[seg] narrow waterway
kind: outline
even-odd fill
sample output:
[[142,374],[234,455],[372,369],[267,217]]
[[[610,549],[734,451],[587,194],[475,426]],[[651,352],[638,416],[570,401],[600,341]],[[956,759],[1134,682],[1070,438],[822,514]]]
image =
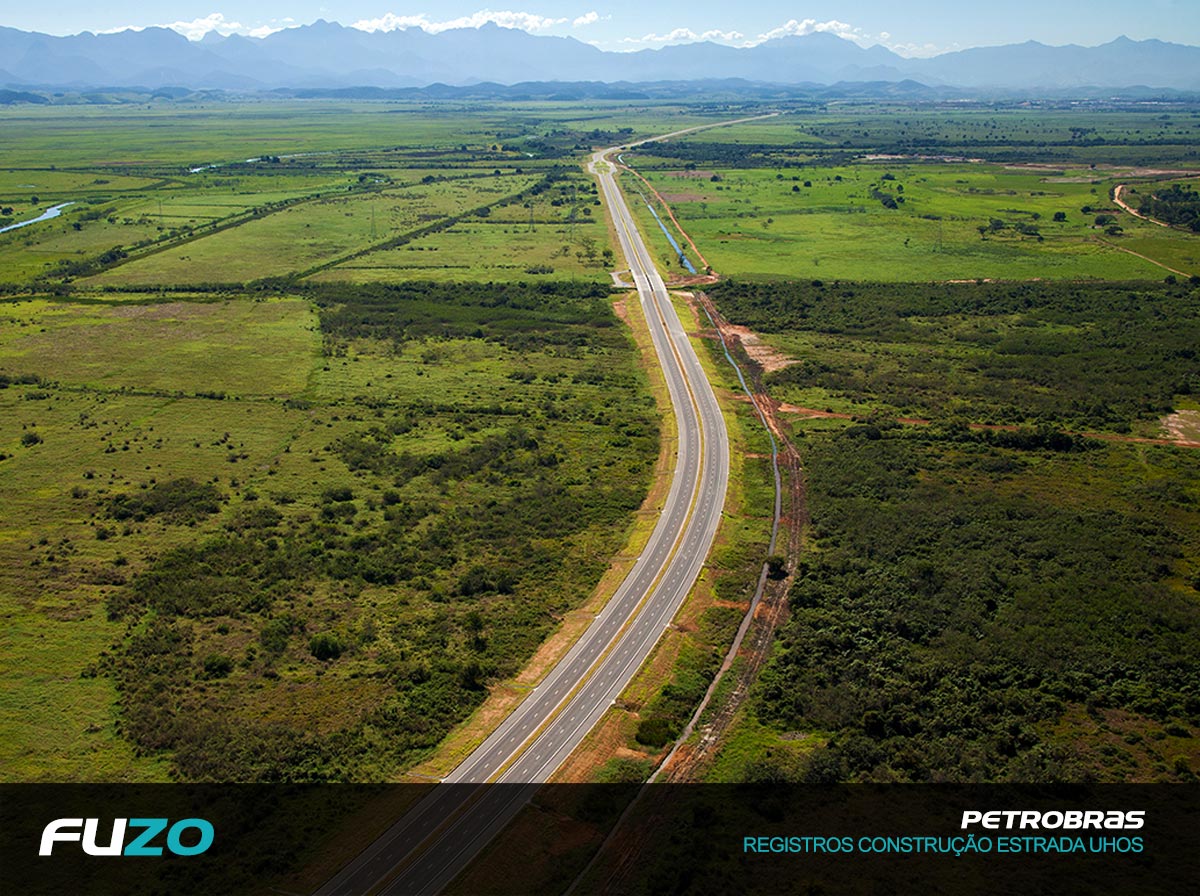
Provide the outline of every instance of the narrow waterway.
[[3,233],[48,220],[58,217],[63,209],[70,205],[75,204],[72,202],[66,202],[54,206],[48,209],[36,218],[13,224],[4,227],[0,227],[0,233]]
[[666,237],[675,251],[681,264],[692,274],[697,274],[696,270],[679,245],[667,228],[659,216],[654,208],[647,203],[648,208]]

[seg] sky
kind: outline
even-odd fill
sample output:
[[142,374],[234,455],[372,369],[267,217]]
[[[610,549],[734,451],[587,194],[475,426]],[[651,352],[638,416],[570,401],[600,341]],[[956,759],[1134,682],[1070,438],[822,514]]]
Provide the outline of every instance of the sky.
[[0,14],[0,25],[59,35],[159,26],[169,27],[196,41],[212,30],[261,37],[277,30],[323,19],[368,30],[420,27],[433,32],[455,27],[476,27],[489,21],[543,35],[570,36],[607,50],[630,51],[703,39],[744,47],[784,35],[826,30],[866,46],[881,44],[905,56],[924,56],[971,47],[1036,40],[1053,45],[1072,43],[1093,46],[1123,35],[1136,39],[1154,38],[1200,46],[1200,0],[1000,0],[979,5],[967,0],[753,0],[749,3],[714,0],[580,0],[576,3],[515,0],[488,5],[477,0],[349,0],[200,0],[52,0],[48,3],[12,4]]

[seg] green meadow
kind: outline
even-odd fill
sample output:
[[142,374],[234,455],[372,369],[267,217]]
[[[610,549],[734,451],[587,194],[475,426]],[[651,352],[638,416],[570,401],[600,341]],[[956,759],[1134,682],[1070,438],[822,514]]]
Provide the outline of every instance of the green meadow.
[[205,236],[127,263],[89,280],[89,285],[106,286],[240,282],[304,272],[418,228],[422,222],[447,218],[501,197],[515,194],[531,185],[532,178],[519,176],[490,178],[487,183],[464,179],[404,190],[324,199],[292,206],[209,236]]
[[[906,281],[974,279],[1149,279],[1200,274],[1200,257],[1193,234],[1159,227],[1121,210],[1111,199],[1114,187],[1125,184],[1133,196],[1173,182],[1191,183],[1200,173],[1195,141],[1200,126],[1191,111],[1018,109],[1008,108],[923,109],[863,103],[836,108],[796,109],[770,118],[692,134],[632,149],[622,157],[651,183],[720,275],[759,279],[794,278]],[[642,184],[626,182],[626,188],[644,192]]]
[[[711,170],[699,177],[694,170],[645,170],[635,154],[629,160],[647,177],[714,268],[723,275],[758,278],[809,276],[815,279],[928,280],[983,279],[1161,279],[1174,267],[1188,274],[1200,272],[1200,256],[1193,236],[1168,231],[1118,210],[1108,197],[1110,188],[1128,179],[1119,174],[1079,169],[1037,171],[987,164],[871,162],[848,166]],[[1118,219],[1122,232],[1113,236],[1095,221],[1102,214]]]

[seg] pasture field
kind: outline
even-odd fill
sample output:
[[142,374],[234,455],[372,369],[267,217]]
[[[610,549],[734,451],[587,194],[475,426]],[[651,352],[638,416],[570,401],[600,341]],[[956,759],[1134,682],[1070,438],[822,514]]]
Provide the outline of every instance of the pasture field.
[[[1200,275],[1200,239],[1183,229],[1167,230],[1128,213],[1111,201],[1114,188],[1125,184],[1132,196],[1173,182],[1194,183],[1200,168],[1195,142],[1200,120],[1194,109],[1086,110],[980,108],[956,110],[862,104],[785,112],[775,117],[682,136],[625,152],[622,158],[648,179],[719,275],[764,279],[795,278],[907,281],[974,279],[1146,279]],[[645,192],[644,185],[627,178],[625,188]]]
[[[0,110],[7,141],[0,167],[0,217],[5,224],[28,220],[52,205],[71,202],[59,218],[0,235],[0,288],[77,284],[93,287],[184,286],[215,282],[234,284],[265,278],[296,278],[377,249],[384,251],[450,225],[464,212],[514,201],[522,208],[496,221],[527,222],[526,204],[535,205],[535,229],[506,251],[490,227],[478,233],[487,252],[471,253],[451,239],[444,262],[410,268],[405,259],[366,264],[363,279],[392,281],[425,277],[486,280],[523,274],[526,267],[561,269],[566,276],[587,274],[609,241],[602,227],[583,244],[570,213],[596,212],[592,184],[579,172],[578,157],[594,144],[701,124],[707,114],[667,103],[501,105],[310,101],[89,107],[13,108]],[[542,196],[537,183],[565,178],[554,197]],[[569,244],[569,259],[558,255]],[[540,208],[554,198],[552,211]]]
[[555,170],[553,181],[546,186],[511,194],[481,210],[467,209],[451,226],[405,240],[402,244],[371,251],[312,275],[314,281],[400,282],[416,279],[451,281],[465,278],[491,280],[575,278],[597,282],[610,282],[609,273],[615,263],[603,210],[596,195],[594,182],[575,169]]
[[296,101],[199,102],[84,106],[10,107],[0,110],[6,133],[4,168],[42,170],[48,167],[79,169],[167,168],[173,171],[210,164],[223,164],[266,155],[295,156],[320,163],[347,151],[405,156],[414,150],[437,154],[452,163],[473,152],[499,144],[514,153],[540,155],[540,147],[565,135],[611,134],[616,144],[619,129],[628,127],[635,136],[650,136],[728,117],[723,108],[695,109],[679,103],[612,101],[545,103],[354,101],[316,99]]
[[264,217],[122,265],[87,281],[92,286],[177,285],[211,282],[243,282],[270,277],[285,277],[330,263],[419,228],[424,222],[444,220],[481,205],[521,193],[535,182],[531,176],[497,176],[487,179],[465,178],[395,191],[372,193],[365,196],[344,195],[291,206]]
[[719,157],[722,144],[733,157],[751,155],[759,165],[811,155],[834,156],[839,154],[868,152],[904,155],[959,156],[1005,162],[1159,165],[1196,169],[1200,164],[1197,139],[1200,134],[1200,116],[1192,103],[1095,103],[1084,106],[1016,103],[907,104],[858,101],[796,107],[777,117],[674,138],[684,158]]
[[[1126,171],[1081,168],[1043,169],[985,164],[872,161],[848,166],[738,169],[657,170],[641,168],[636,153],[625,156],[651,183],[714,268],[723,275],[761,279],[796,277],[905,281],[984,279],[1159,279],[1176,270],[1183,275],[1200,274],[1200,237],[1145,222],[1117,208],[1108,195],[1113,187],[1130,180]],[[1095,223],[1110,216],[1121,230],[1110,234],[1111,225]]]
[[[9,779],[216,780],[387,778],[421,756],[483,696],[482,682],[514,673],[564,612],[588,594],[631,525],[657,454],[657,424],[628,343],[600,290],[552,286],[536,293],[507,292],[514,306],[494,305],[495,291],[376,292],[377,305],[330,290],[260,299],[173,295],[168,302],[130,294],[107,299],[34,298],[5,302],[0,352],[5,426],[0,441],[0,563],[8,666],[3,681],[4,765]],[[378,750],[380,736],[398,747]]]

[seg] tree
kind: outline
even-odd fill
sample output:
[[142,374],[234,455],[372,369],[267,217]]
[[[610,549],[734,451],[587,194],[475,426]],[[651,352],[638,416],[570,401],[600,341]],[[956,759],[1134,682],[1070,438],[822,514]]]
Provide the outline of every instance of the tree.
[[1061,211],[1060,211],[1054,213],[1053,218],[1053,222],[1065,222],[1067,218],[1066,213]]

